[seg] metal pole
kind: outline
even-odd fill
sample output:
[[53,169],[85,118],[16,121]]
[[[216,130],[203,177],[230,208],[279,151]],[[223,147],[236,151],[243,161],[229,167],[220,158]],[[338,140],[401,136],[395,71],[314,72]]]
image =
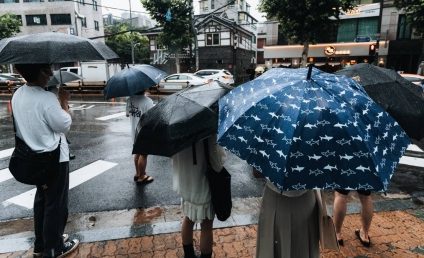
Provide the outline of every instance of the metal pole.
[[132,65],[136,64],[135,63],[134,56],[134,44],[132,38],[132,15],[131,4],[131,0],[129,0],[129,12],[130,17],[129,19],[130,21],[129,25],[129,29],[131,30],[130,34],[131,32],[130,38],[131,38],[130,42],[131,48],[131,55]]
[[378,30],[376,44],[375,58],[374,63],[375,65],[379,65],[379,52],[381,33],[382,20],[384,5],[384,0],[380,0],[380,6],[379,15],[378,26],[377,28]]

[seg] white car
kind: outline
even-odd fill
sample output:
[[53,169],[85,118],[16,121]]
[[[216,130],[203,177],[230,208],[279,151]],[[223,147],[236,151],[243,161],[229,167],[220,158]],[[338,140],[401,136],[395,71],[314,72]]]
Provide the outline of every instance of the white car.
[[416,74],[400,73],[401,76],[411,82],[417,85],[424,87],[424,76],[423,76]]
[[193,74],[200,76],[204,78],[218,81],[226,84],[230,84],[230,85],[234,84],[234,80],[233,76],[228,70],[222,69],[203,69],[205,70],[200,70]]
[[172,74],[166,77],[159,82],[158,92],[175,92],[183,89],[189,86],[199,85],[203,85],[208,83],[211,81],[208,79],[206,79],[195,75],[191,73],[175,73],[177,74]]

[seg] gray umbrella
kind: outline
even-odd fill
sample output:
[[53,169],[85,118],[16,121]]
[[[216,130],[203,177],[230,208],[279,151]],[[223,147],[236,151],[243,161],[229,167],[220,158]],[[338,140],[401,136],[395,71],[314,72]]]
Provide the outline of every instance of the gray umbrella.
[[45,33],[41,33],[19,36],[10,38],[6,38],[0,41],[0,64],[14,64],[18,63],[22,64],[29,63],[60,63],[80,61],[117,59],[119,56],[103,43],[95,41],[85,38],[62,33],[47,32]]
[[61,84],[77,80],[83,79],[84,78],[74,73],[66,71],[62,71],[58,70],[53,72],[53,76],[50,79],[47,84],[47,86],[50,86],[61,85]]

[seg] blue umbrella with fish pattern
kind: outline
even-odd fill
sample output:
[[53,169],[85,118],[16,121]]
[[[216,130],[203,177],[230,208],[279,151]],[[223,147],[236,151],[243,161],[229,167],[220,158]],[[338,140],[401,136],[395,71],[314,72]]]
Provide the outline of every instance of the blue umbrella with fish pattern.
[[237,87],[219,100],[219,113],[218,142],[228,150],[245,160],[281,190],[297,190],[318,188],[327,189],[358,189],[376,191],[385,191],[401,157],[410,142],[406,134],[396,121],[369,97],[360,85],[347,77],[325,73],[312,67],[297,69],[274,68],[254,80]]

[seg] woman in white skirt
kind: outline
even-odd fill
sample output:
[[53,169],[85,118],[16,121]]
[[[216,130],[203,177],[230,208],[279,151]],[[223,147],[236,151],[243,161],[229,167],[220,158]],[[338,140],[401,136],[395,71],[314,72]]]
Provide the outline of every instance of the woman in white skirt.
[[[212,257],[213,234],[212,231],[213,225],[213,221],[215,214],[211,202],[211,195],[207,178],[206,179],[207,161],[205,155],[203,140],[196,142],[195,147],[189,147],[176,154],[172,157],[173,161],[173,187],[175,191],[181,195],[182,199],[181,207],[185,216],[182,222],[182,227],[181,234],[185,258],[196,258],[193,245],[193,227],[196,222],[200,222],[201,227],[200,244],[201,258]],[[221,171],[225,157],[225,152],[216,142],[216,137],[208,137],[209,155],[209,160],[212,167],[215,171]]]
[[256,258],[310,258],[319,257],[319,230],[318,207],[315,194],[313,190],[286,191],[280,191],[271,183],[267,181],[262,200],[262,204],[259,217],[257,235],[257,243]]

